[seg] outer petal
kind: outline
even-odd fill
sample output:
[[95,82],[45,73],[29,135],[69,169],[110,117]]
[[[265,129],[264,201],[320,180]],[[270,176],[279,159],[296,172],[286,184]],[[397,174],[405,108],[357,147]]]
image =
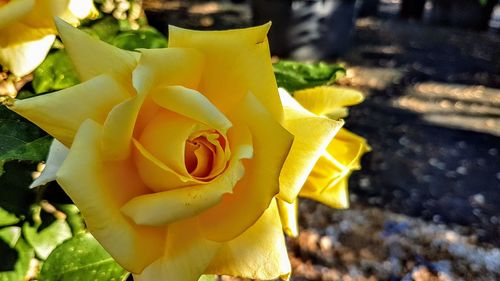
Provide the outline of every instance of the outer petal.
[[68,10],[79,19],[82,19],[86,17],[90,14],[92,13],[95,8],[92,0],[70,0],[68,6]]
[[284,164],[280,177],[280,189],[279,198],[290,203],[294,201],[316,162],[343,124],[343,121],[335,121],[325,117],[316,116],[308,112],[295,102],[289,94],[280,89],[280,96],[285,107],[285,116],[284,125],[295,137],[291,150]]
[[169,48],[162,49],[140,49],[141,55],[139,62],[133,73],[133,84],[138,93],[145,94],[150,91],[153,87],[160,87],[176,85],[182,86],[187,88],[196,89],[200,81],[204,64],[204,55],[193,49]]
[[[135,281],[167,280],[190,281],[197,281],[204,272],[209,263],[220,248],[221,244],[204,239],[200,233],[196,224],[193,220],[183,220],[169,226],[168,231],[167,240],[163,257],[159,259],[150,265],[139,275],[133,275]],[[162,248],[160,244],[158,248]]]
[[31,12],[35,6],[35,0],[12,0],[2,6],[1,5],[0,14],[0,29],[1,29],[21,19]]
[[82,81],[88,80],[96,76],[106,73],[112,75],[125,87],[130,87],[132,76],[132,72],[136,65],[139,54],[119,49],[90,36],[86,33],[77,29],[60,19],[56,18],[55,22],[66,49]]
[[288,236],[294,237],[298,237],[299,232],[298,217],[298,198],[292,203],[288,203],[285,201],[278,199],[276,199],[282,224],[283,224],[283,229]]
[[97,17],[99,13],[95,7],[92,0],[69,0],[69,3],[67,5],[67,9],[62,15],[61,13],[61,18],[67,22],[75,26],[79,24],[80,20],[88,17],[93,18]]
[[103,161],[100,149],[101,126],[93,121],[88,120],[83,123],[76,136],[75,141],[68,156],[57,174],[57,181],[80,209],[89,229],[104,248],[123,266],[128,270],[134,272],[141,272],[143,268],[161,256],[161,247],[157,247],[163,243],[165,235],[163,228],[156,228],[137,226],[124,217],[119,210],[121,206],[132,198],[148,192],[139,180],[129,162],[118,162],[108,163]]
[[23,19],[23,22],[30,26],[38,28],[49,28],[55,31],[55,26],[53,20],[54,17],[63,14],[67,10],[68,6],[70,0],[36,0],[34,9]]
[[224,113],[230,112],[239,101],[246,95],[248,91],[252,92],[277,121],[281,119],[282,111],[279,99],[276,93],[276,82],[272,67],[268,43],[266,35],[270,27],[270,23],[261,26],[244,29],[224,31],[195,31],[169,26],[169,47],[193,48],[205,54],[206,60],[204,73],[198,90],[205,95]]
[[[49,34],[45,36],[45,32],[27,27],[20,24],[16,24],[17,28],[13,28],[9,30],[0,30],[3,34],[0,40],[0,64],[7,69],[19,77],[29,74],[31,72],[43,62],[55,39],[55,35]],[[9,40],[4,32],[16,33],[16,38],[13,40]],[[29,39],[30,40],[20,41],[22,37]]]
[[334,184],[330,185],[325,189],[321,192],[312,192],[308,189],[301,190],[300,195],[302,197],[309,198],[315,200],[333,208],[344,209],[349,207],[348,182],[348,176],[350,175],[350,171],[349,173],[342,177]]
[[293,138],[280,124],[276,122],[270,114],[252,94],[248,94],[245,98],[234,110],[233,115],[229,119],[233,121],[235,128],[241,122],[249,127],[253,138],[254,156],[252,160],[245,162],[245,176],[238,183],[231,194],[224,195],[222,202],[201,214],[199,220],[204,236],[215,241],[226,241],[232,239],[240,234],[253,224],[267,208],[273,197],[279,192],[279,172],[288,153]]
[[28,119],[63,143],[65,146],[70,147],[76,132],[79,127],[84,120],[89,119],[102,123],[112,108],[124,99],[127,94],[126,90],[119,85],[115,80],[106,75],[102,75],[90,80],[70,88],[56,92],[27,99],[21,100],[16,100],[14,104],[10,109]]
[[269,207],[258,220],[255,224],[248,229],[241,235],[234,239],[224,244],[207,269],[205,273],[212,274],[222,274],[253,279],[266,280],[275,279],[279,277],[287,279],[291,271],[290,263],[288,258],[287,251],[278,212],[277,204],[274,200]]
[[30,186],[32,188],[44,185],[52,181],[56,181],[56,173],[60,168],[69,153],[69,149],[61,143],[56,139],[54,139],[51,145],[45,166],[40,176],[34,180]]
[[313,113],[320,115],[330,115],[334,119],[338,119],[347,116],[345,107],[357,104],[363,101],[364,97],[362,93],[356,90],[343,87],[321,86],[313,88],[301,90],[294,92],[294,97],[300,104]]
[[366,139],[351,132],[346,129],[341,129],[333,141],[328,145],[327,150],[329,154],[342,164],[348,166],[349,168],[357,170],[361,168],[360,161],[362,156],[367,152],[371,151],[371,147],[367,143]]
[[361,156],[371,149],[366,143],[366,140],[342,128],[337,136],[328,146],[324,155],[319,159],[300,193],[301,196],[313,199],[335,208],[346,208],[349,206],[348,190],[348,178],[353,170],[361,169],[360,162]]

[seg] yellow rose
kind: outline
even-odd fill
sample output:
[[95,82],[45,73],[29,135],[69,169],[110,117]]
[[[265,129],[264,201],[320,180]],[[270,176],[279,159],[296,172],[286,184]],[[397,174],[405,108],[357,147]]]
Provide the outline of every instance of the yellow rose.
[[[339,126],[336,132],[327,136],[321,141],[325,144],[321,153],[315,155],[313,168],[306,175],[306,179],[298,192],[299,196],[309,198],[320,202],[333,208],[348,208],[349,204],[348,189],[348,178],[352,171],[361,169],[360,160],[362,155],[371,150],[365,139]],[[284,90],[280,88],[280,96],[285,107],[285,128],[290,129],[287,125],[297,112],[310,118],[319,120],[327,118],[338,119],[347,116],[347,107],[363,101],[363,95],[357,91],[340,87],[328,87],[324,86],[294,92],[293,98]],[[287,202],[278,199],[278,204],[285,232],[291,236],[298,236],[297,214],[298,200]],[[288,176],[284,172],[281,177]]]
[[50,157],[63,162],[56,176],[57,181],[79,207],[90,231],[109,253],[125,268],[133,273],[135,280],[159,280],[196,281],[201,274],[224,274],[260,279],[287,278],[290,268],[275,196],[279,191],[279,175],[294,137],[281,126],[283,114],[271,63],[266,35],[270,24],[248,29],[208,32],[194,31],[173,27],[169,29],[169,48],[132,51],[121,50],[93,38],[61,21],[57,21],[58,29],[82,83],[61,91],[14,102],[10,108],[35,123],[61,142],[53,151],[64,151],[63,145],[69,148],[68,157]]
[[53,23],[53,17],[58,16],[72,24],[77,25],[80,19],[85,18],[91,14],[96,12],[92,0],[0,0],[0,65],[9,70],[17,76],[23,76],[31,72],[43,61],[51,47],[55,39],[56,29]]

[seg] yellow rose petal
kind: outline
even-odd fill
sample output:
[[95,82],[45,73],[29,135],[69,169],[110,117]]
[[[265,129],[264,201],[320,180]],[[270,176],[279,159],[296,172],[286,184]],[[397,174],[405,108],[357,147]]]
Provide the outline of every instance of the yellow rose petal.
[[349,204],[348,189],[348,179],[353,170],[361,169],[360,160],[362,155],[371,149],[366,143],[366,140],[342,128],[333,141],[328,146],[324,154],[318,161],[303,187],[300,193],[301,196],[313,199],[334,208],[348,208]]
[[[319,115],[328,115],[331,113],[335,113],[335,115],[343,114],[343,112],[339,112],[340,108],[357,104],[363,101],[364,97],[362,93],[356,90],[343,87],[321,86],[313,88],[301,90],[294,92],[294,98],[303,106],[310,111]],[[337,119],[345,116],[332,116],[332,118]]]
[[207,269],[205,273],[212,274],[221,274],[261,280],[269,280],[278,278],[287,279],[291,271],[291,269],[281,225],[277,206],[274,200],[269,207],[258,220],[258,221],[241,235],[223,245]]
[[118,103],[124,100],[127,93],[115,80],[106,75],[99,76],[70,88],[44,95],[36,96],[28,99],[16,100],[11,108],[14,111],[33,122],[67,146],[70,147],[76,132],[83,121],[90,118],[99,123],[103,123],[111,109]]
[[285,107],[285,114],[284,127],[294,135],[294,141],[290,152],[283,166],[280,178],[280,189],[279,198],[290,203],[294,201],[312,169],[319,158],[338,131],[343,126],[343,121],[337,121],[324,117],[316,116],[308,112],[297,104],[288,93],[281,91],[280,96]]
[[56,174],[59,169],[69,153],[69,149],[61,143],[56,139],[54,139],[51,144],[45,165],[39,177],[38,177],[30,184],[29,188],[33,188],[37,187],[42,186],[48,183],[56,180]]
[[160,192],[139,196],[134,198],[123,206],[122,212],[128,216],[136,223],[140,225],[146,225],[159,226],[163,225],[194,216],[219,202],[224,193],[231,192],[236,183],[240,180],[244,173],[244,168],[238,159],[233,159],[224,173],[211,182],[204,184],[186,187]]
[[365,139],[345,129],[341,129],[332,142],[327,148],[328,153],[333,156],[336,160],[352,169],[360,169],[361,167],[360,163],[361,157],[364,153],[371,151],[371,147],[370,147]]
[[220,248],[221,244],[204,239],[199,230],[194,220],[183,220],[168,226],[167,242],[164,246],[159,244],[159,248],[164,247],[164,255],[145,269],[141,274],[133,274],[134,281],[149,281],[154,280],[177,281],[197,281],[204,272],[206,268],[217,252]]
[[306,190],[309,192],[317,192],[319,193],[326,189],[329,185],[334,184],[337,182],[348,173],[349,169],[347,166],[341,163],[335,158],[326,152],[318,159],[314,167],[314,168],[309,175],[306,182],[301,190]]
[[92,14],[97,12],[92,0],[69,0],[68,9],[69,13],[70,13],[75,17],[79,19],[83,19],[87,17]]
[[204,64],[204,57],[201,53],[194,49],[167,48],[161,49],[140,49],[141,56],[138,64],[133,73],[133,84],[138,93],[145,94],[149,92],[152,88],[176,85],[193,89],[197,88],[201,77]]
[[220,110],[225,113],[230,112],[235,105],[246,95],[248,91],[252,92],[277,121],[281,119],[282,111],[279,99],[276,93],[276,82],[272,67],[268,43],[266,35],[270,27],[270,23],[264,25],[251,28],[222,31],[196,31],[169,26],[169,48],[193,48],[204,54],[206,59],[204,71],[198,90],[204,94]]
[[164,191],[192,185],[200,184],[201,182],[192,178],[187,175],[182,175],[176,172],[162,162],[154,156],[144,147],[137,141],[133,140],[135,151],[134,159],[139,174],[146,185],[152,190],[156,192]]
[[92,37],[86,33],[77,29],[60,19],[55,19],[57,27],[66,49],[81,80],[85,81],[102,74],[107,73],[114,76],[121,83],[127,87],[130,83],[132,76],[132,72],[136,65],[139,54],[119,49],[97,39]]
[[[7,69],[19,77],[29,74],[31,72],[42,63],[50,49],[55,39],[55,35],[50,34],[46,35],[42,30],[35,30],[19,24],[15,28],[4,30],[0,30],[2,33],[0,40],[0,65]],[[16,37],[12,40],[8,37]],[[24,29],[25,33],[22,32]],[[10,33],[10,35],[5,33]]]
[[0,29],[6,27],[14,22],[18,21],[24,17],[31,12],[31,11],[35,6],[36,0],[11,0],[6,4],[2,5],[0,11]]
[[234,118],[230,117],[235,127],[239,125],[233,120],[241,120],[247,124],[251,132],[253,140],[254,155],[251,161],[245,162],[245,176],[238,182],[232,193],[224,196],[222,202],[200,215],[200,222],[204,236],[215,241],[227,241],[239,235],[254,223],[268,207],[272,199],[279,192],[279,173],[290,148],[293,137],[279,124],[259,101],[252,94],[248,94],[242,102],[233,109]]
[[146,96],[142,95],[136,95],[115,106],[109,113],[104,123],[104,129],[102,139],[102,148],[104,152],[104,157],[108,160],[123,160],[130,156],[132,149],[132,139],[134,132],[134,128],[136,127],[137,117],[144,103]]
[[[68,7],[69,0],[36,0],[35,6],[31,12],[23,20],[23,22],[33,27],[39,28],[40,27],[49,28],[53,29],[55,34],[55,27],[53,19],[55,17],[64,14]],[[87,0],[81,0],[84,1],[89,1]]]
[[155,89],[152,98],[157,104],[164,108],[191,118],[207,125],[211,128],[215,129],[224,135],[232,125],[230,121],[204,96],[197,91],[180,86],[168,86],[170,87],[159,88]]
[[298,237],[299,232],[298,217],[298,198],[293,203],[289,203],[280,199],[276,199],[278,207],[279,213],[283,227],[284,232],[289,236],[294,237]]
[[330,207],[335,208],[342,209],[349,208],[348,182],[348,177],[350,174],[350,172],[344,176],[334,183],[327,187],[321,192],[312,192],[307,188],[302,189],[299,196],[312,199],[322,203]]
[[100,139],[102,132],[102,126],[91,120],[87,120],[81,126],[76,136],[68,156],[57,174],[57,181],[79,208],[85,220],[89,230],[105,249],[123,266],[128,270],[136,273],[140,272],[148,265],[161,256],[162,248],[157,245],[162,245],[165,238],[164,228],[154,228],[135,225],[120,212],[121,206],[132,198],[150,191],[139,180],[130,162],[107,162],[103,161],[100,149]]
[[191,135],[201,130],[209,130],[210,128],[189,118],[183,116],[166,110],[162,110],[150,121],[139,137],[139,142],[160,161],[177,173],[186,177],[189,177],[185,162],[185,149],[186,143]]

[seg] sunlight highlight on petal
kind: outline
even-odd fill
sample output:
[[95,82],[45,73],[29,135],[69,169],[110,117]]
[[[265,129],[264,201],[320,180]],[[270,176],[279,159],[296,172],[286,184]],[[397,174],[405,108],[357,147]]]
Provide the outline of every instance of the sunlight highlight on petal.
[[241,235],[223,245],[206,271],[206,273],[213,274],[222,274],[247,278],[263,280],[273,280],[280,277],[286,280],[289,276],[291,271],[291,267],[288,256],[281,224],[278,218],[276,219],[279,215],[277,206],[274,200],[273,201],[256,223]]
[[272,67],[268,43],[266,35],[270,27],[270,23],[260,26],[249,28],[224,31],[196,31],[169,26],[169,48],[193,48],[204,54],[206,59],[204,71],[198,90],[204,94],[218,109],[224,113],[230,112],[236,105],[249,91],[253,93],[266,109],[271,113],[275,120],[281,120],[282,111],[279,99],[276,94],[276,82]]
[[109,76],[105,75],[101,75],[73,87],[49,94],[36,96],[28,99],[16,100],[11,109],[26,118],[40,127],[60,141],[67,147],[71,147],[72,142],[75,134],[82,122],[87,119],[91,119],[99,123],[103,124],[107,116],[113,107],[118,103],[124,100],[127,93],[125,89]]

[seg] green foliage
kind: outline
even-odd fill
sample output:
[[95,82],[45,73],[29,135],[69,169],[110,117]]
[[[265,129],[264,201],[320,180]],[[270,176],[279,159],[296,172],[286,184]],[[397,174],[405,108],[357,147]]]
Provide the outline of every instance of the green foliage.
[[142,48],[150,49],[153,48],[163,48],[167,46],[167,41],[165,37],[160,33],[154,29],[148,28],[149,29],[132,30],[125,32],[121,33],[111,40],[111,44],[112,44],[122,49],[131,50]]
[[84,31],[88,33],[101,40],[109,43],[120,31],[119,21],[112,17],[105,17],[101,19],[92,22],[86,27],[80,28]]
[[20,227],[8,227],[0,229],[0,255],[1,259],[0,266],[0,281],[23,281],[27,279],[25,277],[29,269],[31,260],[34,256],[34,251],[20,236]]
[[[31,172],[34,168],[34,165],[30,165],[26,163],[14,161],[11,161],[5,165],[5,173],[0,176],[0,207],[12,215],[14,215],[20,219],[26,218],[30,213],[30,206],[35,202],[36,194],[35,190],[29,189],[29,186],[32,181]],[[8,221],[3,221],[3,225],[7,225]]]
[[67,239],[71,238],[72,234],[70,228],[64,219],[56,219],[44,228],[41,224],[41,221],[33,226],[27,222],[22,226],[23,234],[27,241],[35,250],[36,256],[43,260],[46,259],[53,250],[59,245]]
[[[0,208],[0,227],[5,226],[11,225],[15,224],[19,222],[19,218],[13,214],[9,212],[1,207]],[[0,230],[1,232],[1,228]]]
[[59,90],[70,87],[79,83],[79,80],[74,69],[69,57],[64,50],[58,50],[49,54],[41,65],[35,70],[32,85],[36,94],[37,94]]
[[0,240],[7,244],[11,248],[15,247],[21,236],[21,228],[16,226],[12,226],[8,227],[2,228],[0,230]]
[[86,227],[83,219],[81,216],[79,209],[73,204],[65,204],[61,205],[58,205],[57,208],[63,212],[67,217],[66,220],[74,236],[80,233],[85,232]]
[[332,84],[341,77],[345,75],[345,68],[338,64],[328,64],[323,62],[315,63],[302,63],[298,62],[281,60],[273,65],[278,87],[282,87],[291,93],[297,90],[318,86]]
[[47,136],[47,134],[37,127],[15,113],[0,105],[0,175],[3,175],[3,167],[6,162],[14,160],[35,161],[40,161],[45,160],[51,142],[51,138]]
[[92,280],[97,281],[126,280],[129,274],[114,261],[113,259],[90,234],[87,233],[76,236],[65,242],[54,250],[43,264],[40,275],[39,281],[83,281]]

